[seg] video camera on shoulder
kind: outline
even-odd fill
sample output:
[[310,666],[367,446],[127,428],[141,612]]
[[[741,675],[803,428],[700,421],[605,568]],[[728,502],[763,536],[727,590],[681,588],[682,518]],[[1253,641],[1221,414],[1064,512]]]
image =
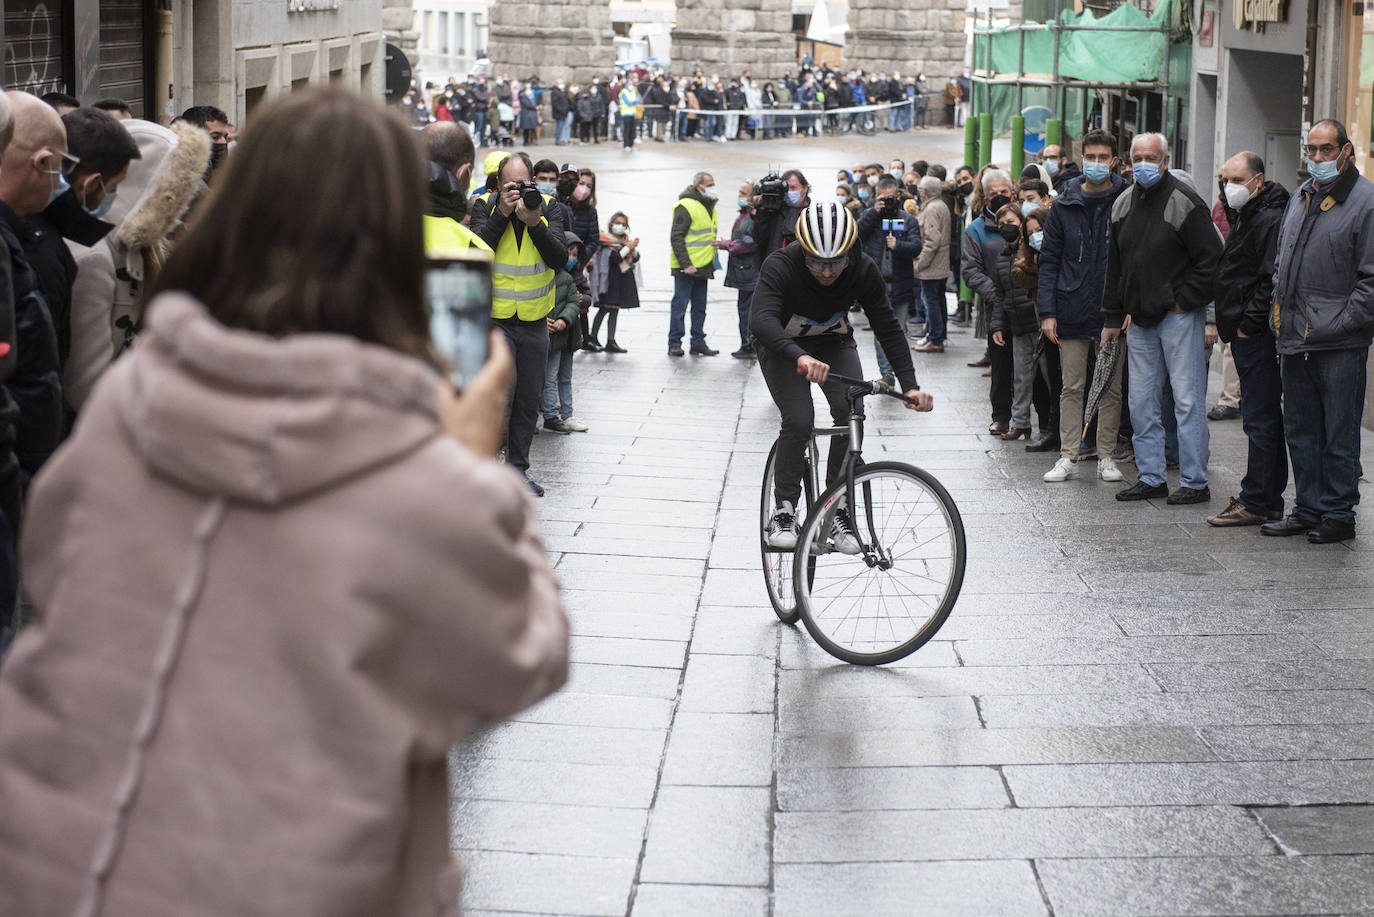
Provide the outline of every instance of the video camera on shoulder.
[[783,205],[787,188],[786,182],[775,172],[771,172],[754,185],[755,193],[761,198],[757,208],[761,211],[780,211]]

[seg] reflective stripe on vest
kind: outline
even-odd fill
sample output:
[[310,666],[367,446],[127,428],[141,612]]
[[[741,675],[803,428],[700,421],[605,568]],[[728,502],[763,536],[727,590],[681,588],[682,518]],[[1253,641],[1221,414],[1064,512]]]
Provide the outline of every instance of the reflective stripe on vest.
[[[680,198],[674,205],[674,209],[680,205],[689,213],[691,223],[685,235],[685,243],[691,264],[698,268],[710,266],[715,261],[714,243],[717,233],[717,219],[714,209],[709,211],[701,202],[689,197]],[[674,269],[682,268],[670,244],[670,266]]]
[[[552,311],[555,301],[554,271],[545,264],[526,226],[521,245],[516,242],[515,229],[512,224],[503,234],[496,249],[493,279],[493,296],[492,317],[500,319],[517,317],[522,321],[534,321],[544,318]],[[548,230],[548,219],[541,217],[541,224]]]

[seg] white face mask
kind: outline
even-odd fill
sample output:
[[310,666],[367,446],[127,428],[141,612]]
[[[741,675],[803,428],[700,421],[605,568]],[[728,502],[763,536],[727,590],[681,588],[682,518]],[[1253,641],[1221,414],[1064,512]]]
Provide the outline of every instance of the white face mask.
[[700,192],[705,199],[714,200],[718,199],[718,193],[712,185],[711,187],[705,187],[700,189]]
[[1231,209],[1238,211],[1249,201],[1252,195],[1246,184],[1226,183],[1224,190],[1227,202]]
[[623,235],[627,233],[627,228],[626,224],[620,223],[616,223],[611,226],[611,232],[616,235]]

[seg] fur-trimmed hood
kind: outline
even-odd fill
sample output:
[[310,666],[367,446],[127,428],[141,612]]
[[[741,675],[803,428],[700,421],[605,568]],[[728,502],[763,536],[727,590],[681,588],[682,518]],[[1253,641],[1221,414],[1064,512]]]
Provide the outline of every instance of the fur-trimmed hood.
[[205,187],[203,179],[209,160],[210,140],[206,131],[186,123],[179,123],[169,129],[148,121],[133,119],[123,122],[143,155],[130,163],[129,174],[119,188],[119,196],[107,219],[117,225],[116,236],[128,249],[154,248],[172,234],[192,202]]

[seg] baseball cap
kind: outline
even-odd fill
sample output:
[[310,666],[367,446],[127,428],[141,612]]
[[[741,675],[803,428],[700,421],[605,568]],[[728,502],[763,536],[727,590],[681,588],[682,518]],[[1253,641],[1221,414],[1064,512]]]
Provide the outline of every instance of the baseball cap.
[[486,156],[483,165],[483,170],[484,174],[489,175],[495,174],[499,169],[501,165],[511,154],[503,151],[493,151]]
[[580,170],[575,164],[569,163],[564,163],[560,168],[559,175],[568,173],[579,174]]

